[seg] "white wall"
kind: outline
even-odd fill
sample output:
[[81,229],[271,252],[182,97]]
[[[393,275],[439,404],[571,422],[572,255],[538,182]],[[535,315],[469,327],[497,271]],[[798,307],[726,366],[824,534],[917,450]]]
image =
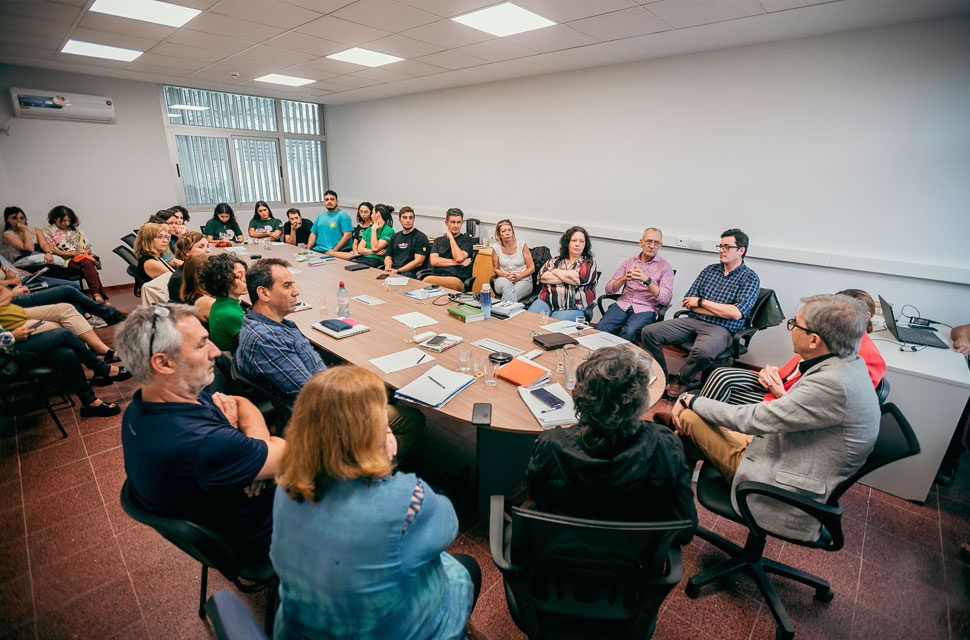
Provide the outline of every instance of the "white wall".
[[[33,226],[46,226],[46,214],[54,205],[65,204],[74,209],[81,221],[81,226],[102,259],[104,269],[100,277],[106,285],[131,283],[131,278],[125,272],[125,263],[110,251],[121,242],[119,238],[144,222],[154,211],[174,204],[177,200],[169,163],[157,84],[31,68],[0,65],[0,122],[9,118],[2,127],[9,127],[9,135],[0,135],[0,203],[23,207]],[[10,87],[46,89],[111,97],[115,103],[117,122],[113,124],[11,118]]]
[[[439,217],[451,205],[490,222],[509,215],[522,226],[521,237],[553,247],[557,233],[574,223],[583,223],[594,233],[594,246],[603,273],[610,275],[648,224],[663,228],[667,240],[690,239],[710,248],[724,228],[738,225],[752,235],[751,265],[761,274],[763,285],[777,289],[785,311],[793,314],[801,296],[853,286],[882,294],[894,304],[913,303],[927,316],[952,324],[970,322],[970,116],[970,19],[954,19],[723,50],[327,108],[332,184],[346,203],[364,199],[413,205],[421,213]],[[701,267],[715,260],[714,253],[667,248],[663,251],[679,272],[675,295],[680,296]],[[786,332],[777,328],[755,339],[751,362],[778,361],[791,351]]]

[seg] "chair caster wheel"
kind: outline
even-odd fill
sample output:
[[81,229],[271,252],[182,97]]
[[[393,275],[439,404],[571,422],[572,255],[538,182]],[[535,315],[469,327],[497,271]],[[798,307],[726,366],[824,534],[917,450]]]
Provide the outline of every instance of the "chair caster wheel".
[[793,640],[795,635],[793,631],[789,632],[782,628],[778,627],[776,630],[776,640]]
[[834,592],[830,588],[823,591],[817,591],[814,597],[817,601],[822,602],[829,602],[833,600],[834,596]]
[[689,598],[694,599],[699,598],[699,586],[695,585],[690,582],[688,582],[685,587],[685,593]]

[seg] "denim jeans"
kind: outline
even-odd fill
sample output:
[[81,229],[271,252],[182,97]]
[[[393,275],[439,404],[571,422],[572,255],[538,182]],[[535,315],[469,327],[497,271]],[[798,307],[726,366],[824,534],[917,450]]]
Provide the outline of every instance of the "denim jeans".
[[528,309],[528,311],[539,314],[542,310],[549,312],[549,317],[558,320],[574,321],[584,315],[584,310],[568,310],[552,311],[548,304],[540,299],[536,299]]
[[97,375],[109,375],[110,365],[101,360],[72,333],[68,329],[60,328],[32,335],[22,342],[16,343],[14,348],[17,354],[26,359],[40,361],[56,368],[61,373],[61,379],[65,380],[70,390],[74,392],[85,406],[90,404],[97,398],[83,372],[82,363]]
[[635,344],[639,339],[640,333],[643,328],[656,320],[657,314],[653,312],[646,312],[634,313],[632,303],[626,311],[620,308],[618,304],[612,304],[596,325],[598,330],[617,335]]
[[13,303],[25,308],[60,303],[68,303],[75,307],[80,313],[89,313],[107,320],[120,318],[120,311],[107,305],[98,303],[81,293],[78,288],[62,286],[52,286],[47,288],[21,295],[14,298]]

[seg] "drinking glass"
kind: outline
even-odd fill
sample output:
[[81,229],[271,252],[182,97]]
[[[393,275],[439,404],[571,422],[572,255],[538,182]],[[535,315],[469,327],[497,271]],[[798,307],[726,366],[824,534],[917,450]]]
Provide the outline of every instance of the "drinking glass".
[[321,295],[318,300],[318,307],[320,311],[324,314],[326,314],[328,310],[327,301],[327,295]]
[[498,365],[490,360],[485,360],[484,378],[485,386],[493,387],[497,385],[497,379],[496,374],[498,367]]
[[539,313],[539,321],[540,327],[545,325],[549,323],[549,311],[545,310],[541,310]]
[[405,343],[411,343],[415,342],[416,329],[412,327],[407,327],[407,336],[405,339]]
[[459,349],[458,355],[459,363],[459,370],[464,373],[468,374],[471,370],[471,355],[472,353],[471,348],[463,347]]
[[576,326],[578,330],[578,335],[582,336],[584,331],[590,326],[584,314],[576,317]]
[[483,377],[485,370],[485,360],[482,358],[475,358],[472,363],[472,367],[473,375],[477,378]]

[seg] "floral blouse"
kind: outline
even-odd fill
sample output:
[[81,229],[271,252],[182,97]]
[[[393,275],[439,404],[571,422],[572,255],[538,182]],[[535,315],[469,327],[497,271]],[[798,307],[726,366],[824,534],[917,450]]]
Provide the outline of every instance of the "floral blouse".
[[42,229],[42,233],[49,243],[56,249],[63,252],[78,251],[82,251],[86,252],[90,250],[91,246],[80,229],[70,229],[64,230],[60,229],[55,225],[51,224]]

